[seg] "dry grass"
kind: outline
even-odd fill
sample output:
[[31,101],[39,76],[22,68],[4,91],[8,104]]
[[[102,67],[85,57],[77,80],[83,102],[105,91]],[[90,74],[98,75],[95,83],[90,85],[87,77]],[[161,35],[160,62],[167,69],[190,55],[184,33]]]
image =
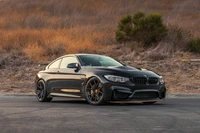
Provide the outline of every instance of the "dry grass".
[[[37,60],[43,60],[50,56],[58,56],[63,54],[79,52],[98,52],[99,47],[112,44],[116,44],[114,37],[116,26],[119,19],[122,16],[128,13],[134,13],[139,10],[142,10],[148,12],[159,12],[163,15],[164,23],[167,24],[179,25],[179,27],[183,27],[188,30],[192,30],[197,36],[198,32],[197,29],[200,28],[198,17],[199,19],[200,15],[199,11],[200,3],[195,0],[186,0],[182,1],[176,0],[161,1],[153,0],[143,0],[143,3],[139,0],[120,0],[116,1],[110,0],[99,0],[95,1],[89,0],[84,1],[80,0],[28,0],[8,0],[0,2],[0,49],[9,52],[17,48],[23,52],[24,52],[27,57]],[[170,38],[167,38],[168,41]],[[170,42],[171,45],[173,42]]]
[[[199,36],[200,4],[199,0],[115,0],[57,0],[6,0],[0,2],[0,74],[4,82],[0,83],[1,88],[0,93],[21,92],[26,93],[33,92],[33,81],[35,73],[40,69],[32,61],[37,61],[41,62],[45,60],[51,60],[61,55],[71,53],[97,53],[109,55],[124,61],[129,61],[131,65],[145,68],[152,68],[165,76],[167,80],[170,93],[185,93],[190,92],[195,93],[199,92],[198,87],[199,84],[195,78],[199,79],[199,73],[196,72],[196,66],[190,69],[190,65],[180,64],[175,64],[171,63],[170,59],[185,58],[180,55],[175,55],[171,53],[176,53],[183,45],[183,51],[185,48],[185,44],[188,40],[188,33],[184,31],[190,31],[195,36]],[[115,32],[117,25],[119,19],[128,13],[133,14],[139,10],[146,12],[158,12],[162,14],[164,22],[167,26],[172,25],[176,25],[176,27],[161,43],[159,46],[146,52],[139,44],[132,44],[131,49],[129,44],[116,45],[115,36]],[[147,60],[152,60],[159,64],[160,63],[163,65],[159,66],[146,63],[142,64],[133,64],[134,60],[140,61]],[[194,84],[192,88],[189,82],[183,77],[192,76],[189,74],[194,72],[198,73],[194,77],[193,81],[190,81]],[[183,65],[190,70],[184,75],[184,69],[180,66]],[[181,29],[184,29],[182,39],[178,39],[180,34],[179,33]],[[173,89],[177,84],[181,84],[177,89]],[[175,71],[176,73],[174,78],[170,78]],[[181,88],[185,88],[186,91],[182,91]],[[172,37],[171,33],[175,34]],[[183,74],[181,78],[178,77]]]
[[[49,59],[46,57],[55,56],[59,56],[67,53],[86,52],[96,52],[99,48],[99,44],[94,42],[94,40],[98,40],[98,39],[103,37],[104,36],[100,33],[96,33],[98,32],[92,34],[89,32],[80,27],[73,27],[75,28],[67,29],[59,29],[55,30],[51,29],[40,29],[42,30],[34,29],[22,29],[11,31],[13,30],[0,30],[0,33],[2,33],[2,35],[0,38],[1,42],[0,49],[9,52],[16,49],[16,48],[23,51],[27,56],[28,57],[36,60],[40,60]],[[72,32],[74,31],[78,31],[76,33]],[[83,30],[78,30],[78,29],[82,29]],[[94,27],[90,27],[91,29]]]

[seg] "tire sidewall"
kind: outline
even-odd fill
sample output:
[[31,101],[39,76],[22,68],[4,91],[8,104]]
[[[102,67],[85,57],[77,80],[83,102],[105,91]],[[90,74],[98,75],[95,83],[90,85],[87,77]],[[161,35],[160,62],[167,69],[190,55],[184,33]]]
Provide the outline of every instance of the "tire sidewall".
[[45,101],[47,97],[47,93],[46,84],[44,81],[45,80],[39,80],[37,84],[40,83],[42,83],[44,87],[44,95],[42,99],[38,99],[40,98],[36,95],[38,101],[43,102]]

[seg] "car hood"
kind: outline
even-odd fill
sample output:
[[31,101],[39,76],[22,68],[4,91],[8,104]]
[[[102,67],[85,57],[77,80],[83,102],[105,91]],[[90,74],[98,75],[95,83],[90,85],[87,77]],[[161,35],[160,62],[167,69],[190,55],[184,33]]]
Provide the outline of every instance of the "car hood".
[[115,75],[129,77],[159,77],[159,75],[151,71],[144,69],[138,69],[133,67],[127,66],[122,66],[118,67],[85,67],[85,69],[89,72],[96,73],[94,74],[101,75]]

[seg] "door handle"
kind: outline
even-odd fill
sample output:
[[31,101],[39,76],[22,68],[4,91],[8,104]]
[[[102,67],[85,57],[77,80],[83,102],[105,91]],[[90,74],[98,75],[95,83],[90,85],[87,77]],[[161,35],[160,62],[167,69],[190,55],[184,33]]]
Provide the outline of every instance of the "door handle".
[[61,72],[59,71],[57,71],[57,74]]

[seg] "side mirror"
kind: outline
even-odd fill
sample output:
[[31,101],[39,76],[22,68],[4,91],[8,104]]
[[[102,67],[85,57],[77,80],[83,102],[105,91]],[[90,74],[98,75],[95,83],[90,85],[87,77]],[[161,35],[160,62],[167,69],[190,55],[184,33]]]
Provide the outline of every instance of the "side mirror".
[[78,63],[71,63],[67,65],[67,68],[74,68],[78,69],[79,67]]

